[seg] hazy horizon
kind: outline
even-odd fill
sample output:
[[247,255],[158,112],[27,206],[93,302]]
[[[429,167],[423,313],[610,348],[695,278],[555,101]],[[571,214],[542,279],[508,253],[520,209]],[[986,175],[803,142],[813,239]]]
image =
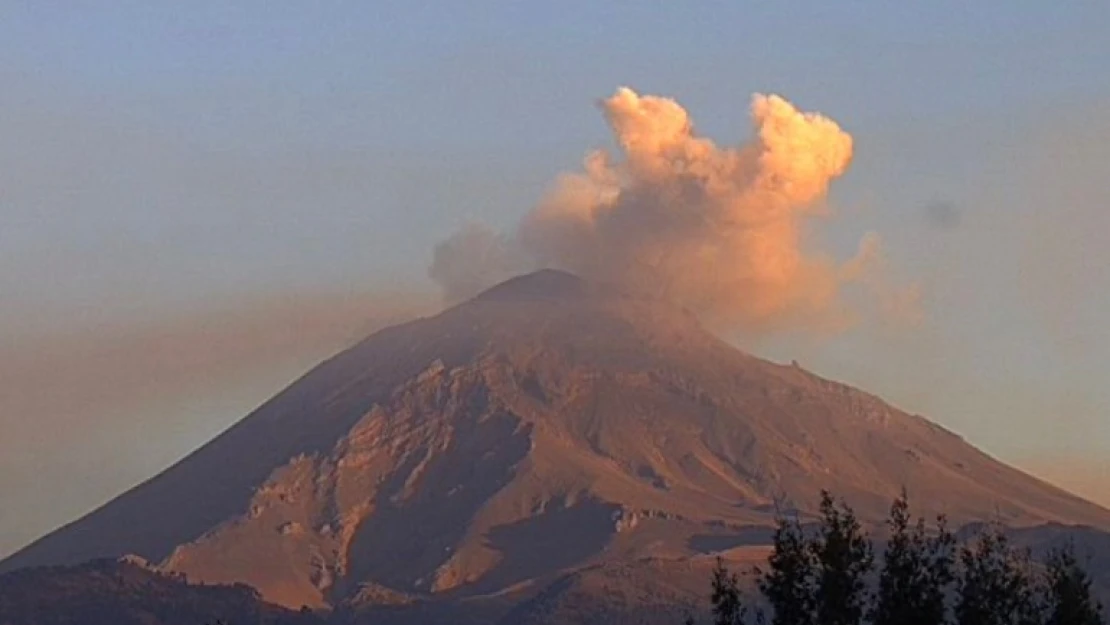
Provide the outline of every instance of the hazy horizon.
[[911,8],[864,2],[837,8],[815,3],[792,9],[751,4],[652,11],[592,6],[460,11],[449,3],[293,6],[201,2],[184,11],[125,2],[106,10],[36,6],[11,9],[0,27],[0,137],[0,294],[0,502],[0,556],[15,549],[156,473],[240,418],[316,362],[384,324],[439,308],[439,292],[428,274],[436,244],[473,224],[510,234],[594,148],[618,151],[598,103],[623,86],[681,103],[701,136],[730,147],[752,139],[752,94],[769,93],[835,121],[853,140],[852,162],[831,181],[827,215],[801,225],[816,250],[842,263],[854,259],[867,233],[878,233],[884,281],[917,292],[914,324],[867,322],[829,333],[791,326],[766,332],[721,330],[738,347],[856,385],[912,412],[922,413],[1005,461],[1110,507],[1110,393],[1100,375],[1110,367],[1110,336],[1101,328],[1110,311],[1110,254],[1102,243],[1110,227],[1110,81],[1110,8],[1095,4],[1064,8],[1025,3],[1001,10],[949,2]]

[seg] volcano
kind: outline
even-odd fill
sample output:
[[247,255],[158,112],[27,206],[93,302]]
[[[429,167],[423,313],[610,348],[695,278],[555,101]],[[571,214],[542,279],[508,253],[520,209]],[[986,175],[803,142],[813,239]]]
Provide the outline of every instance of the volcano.
[[702,584],[706,557],[725,551],[757,559],[778,511],[810,515],[822,488],[844,497],[866,523],[884,519],[891,500],[905,487],[918,514],[945,514],[956,523],[990,520],[1025,528],[1049,523],[1110,529],[1110,512],[1001,463],[934,423],[894,408],[873,395],[815,375],[794,364],[775,364],[741,352],[704,329],[693,314],[672,305],[549,269],[509,280],[436,316],[385,329],[323,363],[190,456],[88,515],[44,537],[3,562],[3,569],[133,555],[194,580],[249,583],[267,600],[291,607],[342,607],[378,611],[378,624],[448,610],[472,609],[476,619],[536,622],[538,608],[575,594],[582,603],[598,587],[630,605],[688,592],[682,587],[621,595],[610,582],[687,571]]

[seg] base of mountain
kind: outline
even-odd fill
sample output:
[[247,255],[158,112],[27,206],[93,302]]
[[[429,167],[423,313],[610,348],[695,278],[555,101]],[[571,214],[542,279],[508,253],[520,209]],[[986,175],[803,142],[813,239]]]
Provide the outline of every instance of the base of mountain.
[[1053,525],[1014,530],[983,523],[952,532],[942,516],[931,523],[911,516],[905,495],[893,501],[885,528],[872,528],[879,540],[861,525],[850,506],[825,492],[816,521],[803,523],[797,516],[780,516],[767,545],[730,546],[726,536],[717,536],[717,550],[699,556],[595,563],[544,578],[536,578],[492,594],[460,597],[410,594],[368,583],[331,610],[294,610],[264,602],[256,590],[244,584],[218,585],[190,583],[183,574],[163,572],[136,557],[93,561],[79,566],[27,568],[0,576],[0,625],[324,625],[498,624],[517,625],[667,624],[712,622],[716,625],[774,624],[779,625],[1010,625],[1104,625],[1099,595],[1106,596],[1110,535],[1091,529]]

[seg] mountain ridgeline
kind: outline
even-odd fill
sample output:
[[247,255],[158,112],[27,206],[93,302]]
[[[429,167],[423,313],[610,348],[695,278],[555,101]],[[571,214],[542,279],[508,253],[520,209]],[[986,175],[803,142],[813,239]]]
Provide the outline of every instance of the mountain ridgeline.
[[741,352],[703,329],[692,314],[668,304],[548,270],[515,278],[436,316],[385,329],[323,363],[195,453],[101,508],[37,541],[0,564],[2,570],[133,554],[197,581],[251,584],[268,601],[291,607],[364,609],[379,623],[437,622],[437,613],[471,614],[476,622],[537,622],[572,603],[578,611],[671,614],[651,607],[698,600],[716,554],[754,562],[764,557],[777,511],[789,510],[809,519],[822,488],[844,496],[864,523],[880,523],[904,486],[922,515],[947,514],[954,523],[997,521],[1016,527],[1084,525],[1095,534],[1110,527],[1110,512],[994,460],[954,434],[849,386],[821,378],[795,365],[777,365]]

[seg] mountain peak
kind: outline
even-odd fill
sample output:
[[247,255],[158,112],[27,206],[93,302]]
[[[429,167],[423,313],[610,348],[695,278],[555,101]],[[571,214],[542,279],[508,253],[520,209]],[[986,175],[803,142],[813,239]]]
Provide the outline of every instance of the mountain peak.
[[565,300],[582,297],[591,291],[590,285],[583,279],[571,273],[555,269],[542,269],[534,272],[513,277],[490,288],[474,298],[479,301],[555,299]]
[[704,330],[693,315],[662,301],[626,293],[558,270],[543,270],[508,280],[441,314],[383,330],[322,364],[180,463],[0,564],[0,569],[135,554],[199,581],[251,583],[270,601],[296,607],[367,601],[404,603],[427,598],[453,600],[510,593],[600,563],[633,563],[648,558],[694,558],[765,535],[780,504],[809,515],[821,488],[845,497],[864,523],[883,521],[891,499],[907,488],[923,514],[947,513],[954,522],[999,519],[1017,525],[1053,521],[1110,527],[1110,513],[1007,467],[920,417],[909,415],[864,392],[743,353]]

